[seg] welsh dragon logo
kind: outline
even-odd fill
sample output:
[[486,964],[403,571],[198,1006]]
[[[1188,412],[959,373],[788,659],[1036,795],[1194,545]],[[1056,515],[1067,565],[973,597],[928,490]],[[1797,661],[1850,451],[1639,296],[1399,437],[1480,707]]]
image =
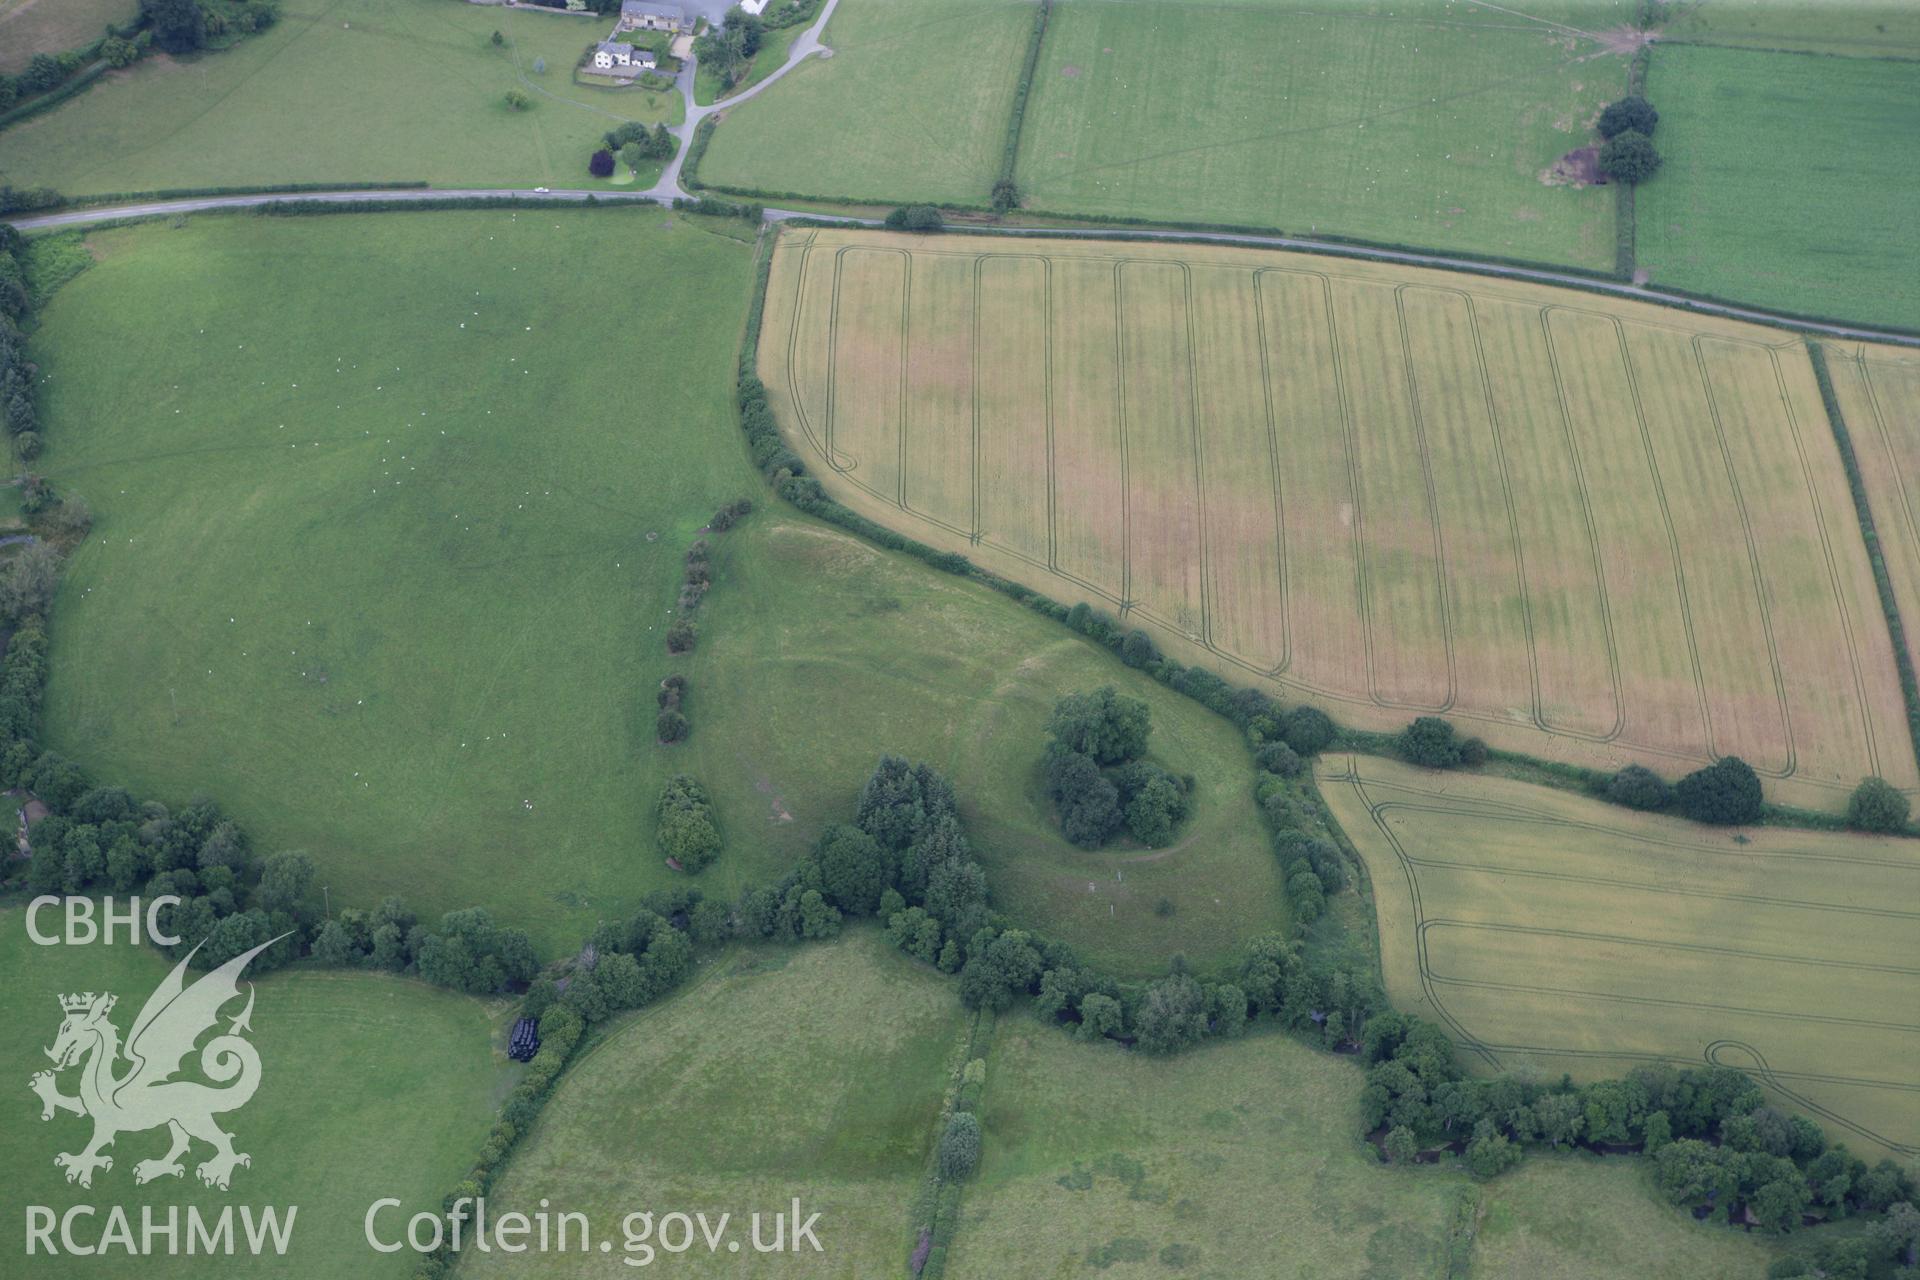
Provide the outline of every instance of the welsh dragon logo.
[[[193,953],[182,959],[146,1001],[122,1046],[118,1031],[109,1018],[118,998],[110,993],[65,995],[59,998],[65,1016],[53,1046],[45,1051],[55,1066],[32,1076],[29,1087],[41,1098],[43,1122],[62,1111],[93,1119],[94,1135],[82,1151],[54,1156],[68,1181],[89,1188],[96,1170],[112,1170],[114,1160],[103,1152],[120,1134],[167,1126],[172,1147],[161,1158],[141,1160],[133,1167],[136,1184],[185,1174],[181,1160],[196,1139],[213,1147],[213,1156],[196,1167],[205,1185],[227,1190],[235,1167],[252,1163],[249,1155],[234,1150],[232,1135],[222,1130],[213,1117],[240,1108],[253,1097],[262,1075],[259,1055],[242,1034],[249,1032],[254,993],[249,983],[246,1007],[199,1050],[199,1070],[219,1087],[174,1078],[204,1032],[217,1026],[220,1009],[239,995],[238,977],[249,962],[279,938],[231,959],[188,987],[182,979]],[[80,1066],[78,1096],[59,1093],[55,1074]]]

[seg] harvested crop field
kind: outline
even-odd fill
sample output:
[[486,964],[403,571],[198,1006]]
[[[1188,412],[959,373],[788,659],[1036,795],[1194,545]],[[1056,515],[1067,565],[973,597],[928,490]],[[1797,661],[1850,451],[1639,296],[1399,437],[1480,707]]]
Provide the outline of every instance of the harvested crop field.
[[1920,1152],[1920,1093],[1910,1069],[1920,1042],[1913,992],[1920,946],[1920,843],[1904,839],[1765,828],[1735,833],[1632,811],[1502,778],[1431,772],[1371,757],[1335,755],[1319,765],[1324,798],[1367,864],[1376,897],[1384,975],[1395,1006],[1442,1022],[1470,1060],[1490,1070],[1600,1078],[1651,1061],[1714,1063],[1746,1070],[1792,1108],[1810,1113],[1869,1159]]
[[1905,627],[1910,657],[1920,664],[1920,639],[1912,628],[1920,622],[1920,351],[1860,344],[1848,345],[1824,343],[1834,393],[1857,455],[1886,564]]
[[760,366],[792,443],[838,498],[869,516],[1065,600],[1087,600],[1147,629],[1171,655],[1325,706],[1353,725],[1393,729],[1419,713],[1447,713],[1496,745],[1603,768],[1633,759],[1674,774],[1726,753],[1752,762],[1776,799],[1835,808],[1866,773],[1912,790],[1918,778],[1894,664],[1831,432],[1803,345],[1780,332],[1587,293],[1357,261],[1226,247],[812,231],[782,236],[768,298]]

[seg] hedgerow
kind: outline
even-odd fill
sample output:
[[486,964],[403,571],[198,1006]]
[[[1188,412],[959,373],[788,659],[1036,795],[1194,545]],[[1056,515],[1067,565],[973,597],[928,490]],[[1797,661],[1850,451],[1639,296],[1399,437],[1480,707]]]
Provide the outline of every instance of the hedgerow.
[[1890,639],[1897,672],[1907,712],[1910,739],[1916,751],[1920,753],[1920,679],[1916,675],[1903,622],[1851,435],[1834,389],[1823,345],[1809,338],[1805,344],[1831,430],[1838,449]]
[[999,174],[993,190],[992,204],[996,211],[1006,211],[1018,205],[1018,194],[1015,185],[1015,174],[1024,117],[1049,20],[1052,0],[1040,0],[1035,12],[1033,27],[1015,90]]

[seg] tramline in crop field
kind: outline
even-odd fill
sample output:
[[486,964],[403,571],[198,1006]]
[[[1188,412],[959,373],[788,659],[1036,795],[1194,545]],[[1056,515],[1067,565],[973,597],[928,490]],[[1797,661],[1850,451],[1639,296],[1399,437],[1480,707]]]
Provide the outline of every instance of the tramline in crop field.
[[1576,292],[1374,263],[1218,247],[905,236],[817,230],[782,237],[767,304],[761,367],[793,443],[837,497],[873,517],[1070,602],[1084,598],[1149,631],[1174,656],[1320,703],[1356,725],[1388,729],[1424,712],[1453,715],[1497,745],[1602,767],[1636,759],[1674,773],[1726,753],[1748,759],[1782,800],[1833,807],[1867,773],[1911,789],[1919,780],[1892,657],[1834,442],[1803,345],[1777,331]]

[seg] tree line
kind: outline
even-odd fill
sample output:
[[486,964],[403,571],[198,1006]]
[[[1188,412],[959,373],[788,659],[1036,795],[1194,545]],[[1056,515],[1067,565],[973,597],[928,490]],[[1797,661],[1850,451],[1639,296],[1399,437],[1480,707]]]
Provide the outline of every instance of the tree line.
[[768,31],[785,29],[810,23],[817,14],[820,0],[786,0],[765,14],[749,13],[736,3],[728,9],[721,24],[709,28],[694,40],[693,51],[699,63],[714,72],[721,83],[723,93],[730,90],[744,78],[763,45]]
[[[1610,774],[1589,775],[1588,795],[1643,812],[1672,813],[1708,825],[1746,825],[1763,821],[1767,815],[1763,786],[1756,771],[1740,757],[1728,755],[1670,782],[1643,765],[1630,764]],[[1392,752],[1409,763],[1435,769],[1474,768],[1491,759],[1490,749],[1477,737],[1461,737],[1449,720],[1423,715],[1391,739]],[[1863,778],[1850,795],[1845,818],[1847,827],[1867,833],[1896,834],[1907,833],[1911,804],[1908,796],[1880,777]]]
[[[66,88],[68,95],[105,70],[126,68],[154,50],[175,55],[228,46],[238,39],[270,28],[279,18],[278,0],[234,0],[216,5],[197,0],[141,0],[136,16],[126,25],[107,25],[104,37],[74,49],[34,54],[25,68],[11,75],[0,75],[0,112]],[[81,73],[95,67],[93,74],[82,80]]]

